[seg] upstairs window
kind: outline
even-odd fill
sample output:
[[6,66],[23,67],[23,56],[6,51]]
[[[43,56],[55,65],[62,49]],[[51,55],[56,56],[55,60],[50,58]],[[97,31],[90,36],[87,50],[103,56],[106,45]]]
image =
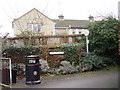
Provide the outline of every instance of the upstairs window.
[[28,25],[27,26],[29,31],[36,32],[40,32],[41,28],[41,25],[37,23],[28,23]]

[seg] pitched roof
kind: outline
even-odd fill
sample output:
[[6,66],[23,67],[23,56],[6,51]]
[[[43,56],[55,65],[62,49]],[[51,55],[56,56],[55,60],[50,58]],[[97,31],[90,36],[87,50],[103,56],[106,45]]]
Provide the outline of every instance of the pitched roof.
[[33,11],[34,10],[35,10],[39,13],[46,17],[47,18],[52,21],[52,20],[45,15],[35,8],[32,9],[18,18],[15,18],[12,23],[19,19],[23,17],[27,14]]
[[52,20],[56,23],[55,28],[64,28],[68,27],[76,29],[87,29],[90,22],[89,20],[72,20],[66,19],[62,20],[56,19],[54,19]]

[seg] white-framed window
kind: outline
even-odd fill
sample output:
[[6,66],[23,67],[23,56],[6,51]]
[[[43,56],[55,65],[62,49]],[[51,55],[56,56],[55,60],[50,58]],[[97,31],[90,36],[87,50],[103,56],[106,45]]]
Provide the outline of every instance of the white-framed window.
[[41,25],[38,23],[28,23],[27,26],[28,30],[34,32],[40,32],[41,28]]

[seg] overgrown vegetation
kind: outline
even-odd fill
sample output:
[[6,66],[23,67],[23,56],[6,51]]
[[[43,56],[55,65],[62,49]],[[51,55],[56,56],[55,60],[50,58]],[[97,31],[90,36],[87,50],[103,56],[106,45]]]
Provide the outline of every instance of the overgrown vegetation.
[[119,59],[118,56],[118,24],[119,24],[117,19],[116,19],[111,16],[108,17],[100,21],[96,21],[91,23],[89,27],[90,32],[89,39],[90,43],[89,44],[90,50],[91,52],[95,52],[97,55],[106,57],[110,57],[110,58],[114,60],[112,61]]
[[83,43],[76,43],[72,44],[66,44],[61,46],[63,47],[61,47],[64,52],[64,58],[65,60],[71,62],[69,63],[73,64],[77,65],[79,62],[81,58],[83,51],[82,46],[83,48]]
[[38,54],[39,52],[39,48],[38,47],[28,46],[24,46],[19,48],[17,47],[12,46],[8,47],[2,52],[4,53],[8,54],[6,53],[13,54],[13,53],[20,54],[29,55],[34,54]]
[[4,57],[12,58],[13,63],[14,62],[23,63],[24,61],[24,57],[28,55],[35,55],[35,54],[39,55],[39,48],[37,47],[30,46],[26,46],[18,48],[13,46],[9,46],[11,47],[8,47],[2,52]]
[[81,64],[81,68],[84,70],[82,71],[86,70],[84,71],[89,70],[89,71],[92,70],[100,69],[107,66],[107,64],[111,62],[111,58],[101,57],[103,56],[98,56],[94,53],[88,53],[90,54],[85,54],[80,63]]

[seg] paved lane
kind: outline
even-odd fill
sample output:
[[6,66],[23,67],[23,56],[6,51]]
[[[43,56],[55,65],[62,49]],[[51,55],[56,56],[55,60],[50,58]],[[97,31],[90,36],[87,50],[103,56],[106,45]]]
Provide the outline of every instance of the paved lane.
[[41,81],[41,84],[35,85],[25,85],[25,83],[21,82],[18,83],[14,85],[13,84],[13,88],[118,88],[118,73],[116,72],[108,72],[110,71],[105,72],[101,71],[103,72],[96,71],[98,72],[90,72],[82,74],[76,74],[65,76],[63,76],[58,78],[54,78],[45,80],[46,79],[41,79],[42,83]]

